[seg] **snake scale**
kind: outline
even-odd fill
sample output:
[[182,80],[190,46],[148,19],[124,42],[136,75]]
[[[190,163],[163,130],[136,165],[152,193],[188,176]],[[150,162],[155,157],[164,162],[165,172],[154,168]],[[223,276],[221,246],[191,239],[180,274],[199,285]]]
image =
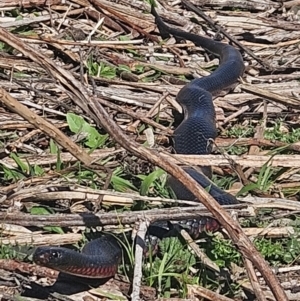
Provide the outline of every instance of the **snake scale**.
[[[179,92],[176,99],[183,109],[183,120],[174,132],[173,140],[175,152],[179,154],[209,154],[212,149],[212,144],[217,135],[217,131],[215,119],[215,111],[212,98],[213,94],[234,84],[244,71],[244,65],[242,57],[239,51],[230,45],[220,42],[175,28],[167,26],[158,15],[153,6],[150,11],[155,17],[156,23],[163,38],[173,35],[174,37],[189,40],[213,54],[218,56],[220,61],[219,67],[208,76],[195,79],[184,86]],[[122,251],[116,240],[111,236],[107,235],[91,241],[83,249],[81,253],[66,248],[54,247],[41,247],[37,248],[33,256],[34,263],[45,266],[70,274],[83,277],[94,278],[106,278],[114,275],[117,271],[122,255]],[[235,204],[238,202],[235,197],[225,192],[212,183],[208,177],[211,172],[210,167],[202,167],[203,174],[195,168],[189,167],[184,168],[194,179],[200,183],[202,187],[208,188],[209,192],[221,205],[230,204]],[[194,196],[174,178],[170,177],[167,182],[179,199],[194,200]]]

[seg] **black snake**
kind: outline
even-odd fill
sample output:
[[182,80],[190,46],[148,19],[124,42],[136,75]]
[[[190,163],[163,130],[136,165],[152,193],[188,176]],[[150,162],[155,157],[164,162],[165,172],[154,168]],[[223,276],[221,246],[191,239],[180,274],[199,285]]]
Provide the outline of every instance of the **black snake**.
[[[167,26],[158,15],[153,6],[151,11],[154,16],[162,37],[168,37],[170,34],[178,38],[189,40],[211,52],[219,57],[220,61],[219,67],[211,74],[205,77],[194,79],[183,87],[177,95],[176,99],[183,109],[184,116],[183,120],[174,132],[174,148],[176,153],[181,154],[209,154],[212,149],[212,142],[216,139],[217,133],[215,118],[215,111],[212,99],[212,95],[218,91],[228,87],[235,83],[244,71],[244,64],[240,52],[231,46],[211,39]],[[80,253],[65,248],[51,247],[38,247],[32,259],[38,264],[53,268],[74,275],[92,278],[104,278],[112,276],[116,273],[121,257],[122,251],[115,238],[108,236],[103,236],[88,243]],[[208,178],[194,168],[186,167],[185,170],[205,188],[208,188],[209,192],[221,205],[230,204],[235,204],[238,202],[235,197],[225,192],[212,183]],[[169,178],[168,183],[179,199],[193,200],[194,196],[186,189],[175,178]],[[210,168],[206,167],[201,169],[208,175],[210,174]]]

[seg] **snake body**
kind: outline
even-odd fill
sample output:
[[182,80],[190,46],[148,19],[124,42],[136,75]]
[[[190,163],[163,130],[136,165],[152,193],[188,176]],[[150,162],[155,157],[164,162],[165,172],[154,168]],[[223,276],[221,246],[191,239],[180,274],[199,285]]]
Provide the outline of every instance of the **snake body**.
[[[210,75],[205,77],[193,80],[182,88],[178,94],[176,99],[183,109],[184,116],[183,120],[174,132],[174,148],[176,153],[183,154],[209,154],[212,149],[212,143],[217,136],[217,132],[215,120],[215,111],[211,95],[234,84],[244,71],[244,66],[241,53],[232,46],[204,37],[167,26],[158,15],[152,6],[151,12],[155,17],[160,32],[163,37],[171,35],[191,41],[219,57],[220,61],[219,67]],[[104,236],[88,243],[80,253],[65,248],[43,247],[37,248],[32,258],[37,264],[53,268],[63,272],[78,276],[92,278],[104,278],[112,276],[116,273],[122,252],[120,247],[114,238],[110,236]],[[202,173],[191,167],[184,168],[203,188],[209,188],[209,192],[221,205],[230,204],[234,204],[238,202],[235,197],[225,192],[212,183],[209,178]],[[193,200],[194,196],[183,186],[176,179],[171,177],[168,181],[169,186],[172,188],[178,198],[182,199]],[[211,174],[210,167],[205,167],[201,170],[207,175]],[[200,222],[196,229],[204,228]]]
[[[192,80],[181,89],[177,95],[176,100],[181,106],[183,110],[184,119],[174,132],[173,140],[175,152],[179,154],[202,155],[211,153],[212,149],[212,144],[216,137],[217,133],[215,118],[215,111],[212,98],[212,94],[216,94],[217,92],[234,84],[244,71],[244,65],[242,57],[239,51],[232,46],[208,38],[167,26],[161,19],[152,7],[152,13],[155,17],[159,29],[163,37],[167,37],[171,34],[176,37],[182,38],[193,42],[219,57],[220,63],[218,68],[208,76]],[[185,169],[201,186],[209,190],[209,193],[222,205],[234,204],[238,203],[237,199],[216,186],[207,176],[211,176],[211,167],[201,167],[202,174],[194,168],[186,167]],[[178,198],[182,199],[191,200],[196,199],[176,178],[170,177],[167,182]]]
[[109,235],[106,235],[93,240],[85,245],[81,253],[75,251],[67,248],[57,247],[38,247],[33,255],[33,261],[38,264],[44,266],[58,270],[68,274],[89,278],[107,278],[113,276],[117,272],[119,263],[120,263],[122,255],[122,250],[115,238]]

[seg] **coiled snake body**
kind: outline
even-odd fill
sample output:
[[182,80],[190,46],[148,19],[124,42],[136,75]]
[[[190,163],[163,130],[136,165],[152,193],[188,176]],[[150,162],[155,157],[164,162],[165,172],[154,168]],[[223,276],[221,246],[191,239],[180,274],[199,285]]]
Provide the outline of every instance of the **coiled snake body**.
[[[167,26],[158,15],[152,6],[151,12],[154,15],[160,32],[164,38],[170,34],[177,37],[189,40],[211,52],[219,57],[220,61],[219,67],[210,75],[202,78],[193,80],[182,88],[178,94],[176,99],[183,109],[184,119],[174,132],[174,148],[176,153],[183,154],[207,154],[211,152],[212,148],[212,143],[217,135],[217,131],[215,121],[215,112],[211,94],[228,87],[235,83],[244,71],[244,66],[241,53],[232,46],[204,37]],[[41,247],[37,249],[32,259],[38,264],[53,268],[67,273],[79,276],[93,278],[104,278],[112,276],[116,273],[121,256],[121,248],[113,237],[108,236],[104,236],[88,243],[81,253],[64,248]],[[230,204],[234,204],[238,202],[235,197],[225,192],[212,183],[207,177],[193,168],[188,167],[184,169],[205,188],[209,188],[209,192],[221,205]],[[179,199],[193,200],[194,196],[186,189],[175,178],[169,178],[168,183]],[[203,170],[207,175],[210,174],[210,168],[206,166]]]

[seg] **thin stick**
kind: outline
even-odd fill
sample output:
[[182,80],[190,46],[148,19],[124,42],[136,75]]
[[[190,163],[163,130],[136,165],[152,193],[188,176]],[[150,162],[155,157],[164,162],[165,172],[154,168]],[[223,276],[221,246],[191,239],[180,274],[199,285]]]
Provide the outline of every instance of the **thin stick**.
[[142,279],[142,267],[143,253],[145,242],[145,237],[147,230],[147,222],[145,221],[141,221],[139,225],[139,227],[135,240],[136,244],[135,245],[135,256],[134,275],[132,285],[132,289],[131,300],[134,301],[139,301],[140,299],[141,277]]

